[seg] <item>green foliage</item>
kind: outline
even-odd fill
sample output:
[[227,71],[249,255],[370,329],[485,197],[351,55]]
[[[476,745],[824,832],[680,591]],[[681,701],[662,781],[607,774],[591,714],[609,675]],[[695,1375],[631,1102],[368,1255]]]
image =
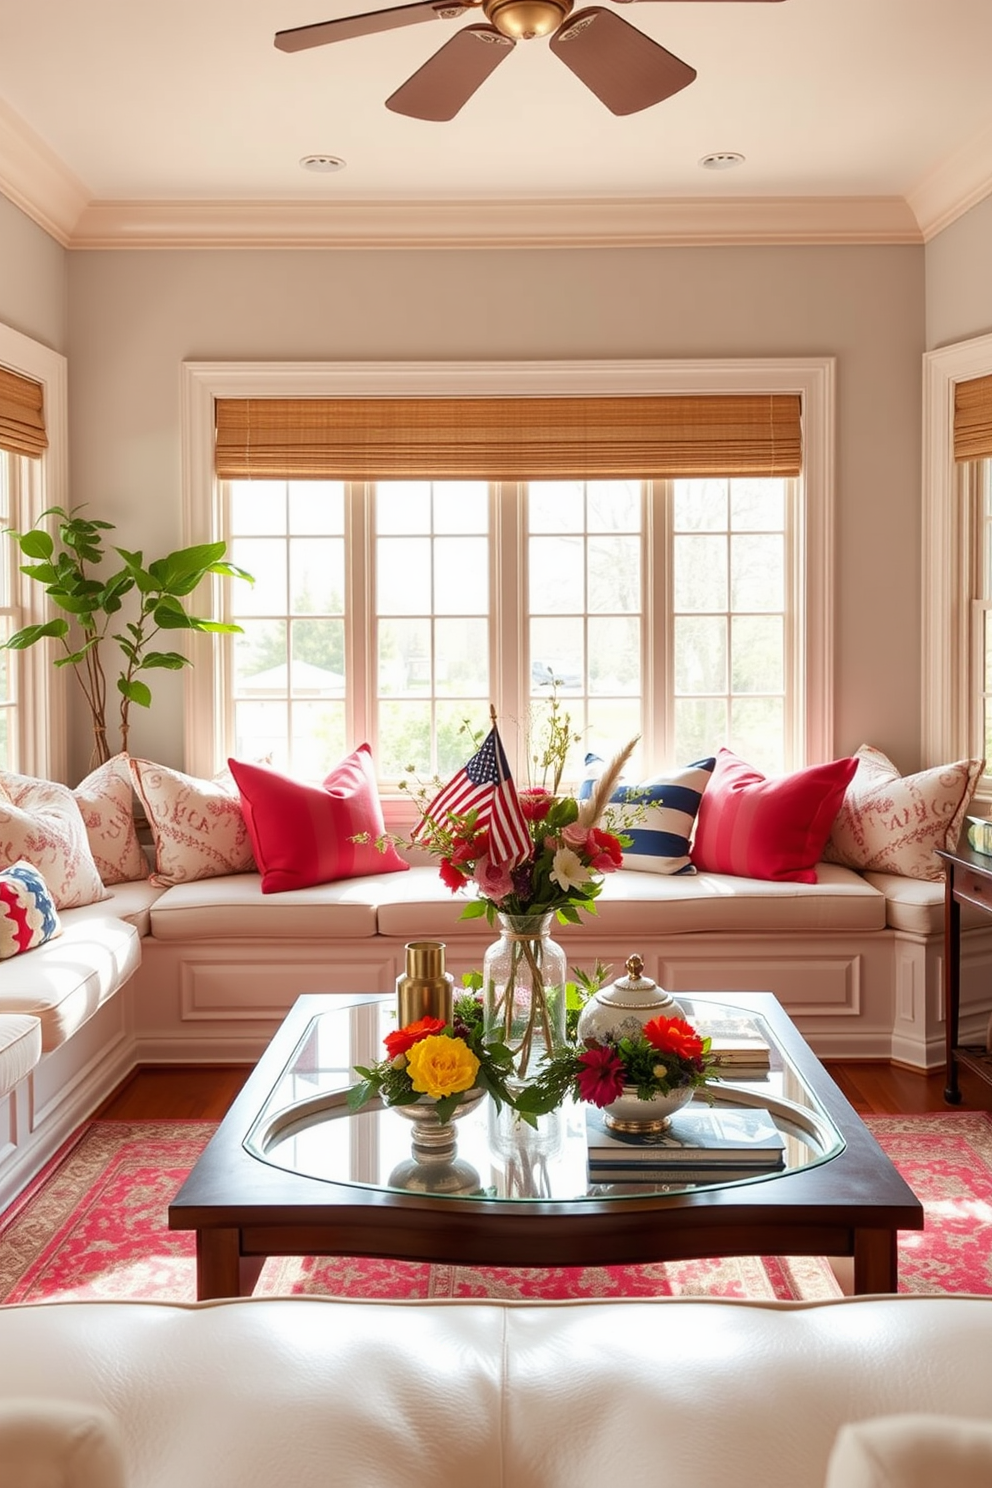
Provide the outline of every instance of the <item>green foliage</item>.
[[[55,639],[63,650],[53,664],[73,667],[91,713],[96,762],[105,761],[111,754],[107,739],[107,687],[101,651],[104,640],[114,641],[123,659],[118,677],[120,748],[127,751],[131,704],[149,708],[153,696],[147,681],[139,674],[162,670],[177,671],[190,663],[180,652],[150,649],[160,632],[177,631],[228,633],[241,631],[239,626],[188,613],[184,601],[208,574],[254,582],[251,575],[225,560],[226,544],[218,542],[178,550],[145,565],[142,552],[113,548],[123,565],[106,578],[95,573],[107,557],[103,536],[114,524],[80,517],[81,508],[65,509],[55,506],[42,513],[36,526],[25,532],[5,529],[28,561],[20,571],[43,587],[51,603],[65,614],[42,624],[27,626],[2,643],[10,650],[24,650],[44,639]],[[134,593],[138,611],[132,620],[121,616],[125,597]],[[57,518],[57,538],[42,525],[48,518]]]

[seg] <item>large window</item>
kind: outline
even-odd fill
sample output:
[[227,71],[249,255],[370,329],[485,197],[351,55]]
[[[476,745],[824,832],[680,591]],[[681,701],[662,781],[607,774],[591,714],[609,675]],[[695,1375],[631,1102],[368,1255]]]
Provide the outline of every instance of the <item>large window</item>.
[[924,359],[923,578],[922,626],[924,764],[962,758],[986,758],[986,773],[977,794],[987,805],[992,799],[992,335],[929,352]]
[[[64,358],[0,324],[0,529],[23,530],[33,525],[46,507],[65,504],[66,382]],[[43,642],[27,651],[0,650],[0,767],[17,772],[65,779],[67,756],[64,705],[65,676],[52,666],[52,654]],[[0,635],[4,640],[23,626],[48,619],[43,590],[20,574],[21,553],[7,537],[0,535]],[[24,386],[37,395],[37,408],[21,399]]]
[[[222,536],[257,584],[226,586],[221,596],[244,631],[188,670],[187,767],[206,774],[229,753],[272,760],[297,774],[320,776],[356,742],[370,741],[385,793],[408,773],[449,775],[471,752],[463,724],[483,731],[493,704],[516,777],[533,776],[524,752],[529,723],[556,691],[572,719],[576,774],[587,752],[607,755],[637,732],[642,740],[636,769],[646,772],[695,759],[724,743],[770,773],[831,756],[830,636],[832,368],[821,362],[769,367],[624,365],[619,377],[638,388],[787,389],[803,398],[804,469],[797,478],[438,480],[215,479],[212,470],[212,399],[239,395],[299,397],[302,378],[317,397],[354,384],[356,369],[186,367],[189,539]],[[403,392],[445,388],[445,369],[388,369]],[[575,379],[549,367],[537,387],[575,392]],[[611,382],[605,367],[585,376],[584,393]],[[492,368],[474,370],[481,387],[503,389]],[[472,368],[447,374],[461,390]]]

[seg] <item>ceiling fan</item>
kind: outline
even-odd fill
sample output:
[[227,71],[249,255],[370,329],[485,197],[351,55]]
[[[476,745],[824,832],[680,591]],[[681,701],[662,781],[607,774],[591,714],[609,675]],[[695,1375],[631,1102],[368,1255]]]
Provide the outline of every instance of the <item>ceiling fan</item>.
[[[423,120],[444,121],[452,119],[519,41],[550,35],[549,49],[617,116],[635,113],[673,96],[696,78],[696,70],[605,7],[596,4],[573,13],[574,0],[417,0],[413,3],[276,32],[275,46],[288,53],[431,20],[452,20],[480,8],[488,24],[466,25],[385,101],[392,111]],[[718,3],[722,0],[696,0],[700,3]]]

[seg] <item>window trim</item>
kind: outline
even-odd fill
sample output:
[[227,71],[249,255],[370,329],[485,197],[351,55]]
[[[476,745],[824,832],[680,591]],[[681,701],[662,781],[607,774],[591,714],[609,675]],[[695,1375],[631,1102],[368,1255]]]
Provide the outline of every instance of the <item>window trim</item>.
[[[20,482],[21,518],[24,528],[31,527],[48,507],[67,505],[67,358],[4,324],[0,324],[0,364],[42,385],[48,448],[38,459],[23,458],[27,477]],[[18,756],[20,772],[65,782],[68,765],[66,670],[53,667],[51,649],[41,643],[16,655],[18,674]],[[51,617],[42,588],[17,572],[12,597],[20,608],[24,624],[40,623]]]
[[[835,411],[835,360],[831,357],[810,358],[642,361],[225,363],[187,361],[182,367],[183,542],[214,542],[223,532],[219,482],[214,476],[214,399],[260,397],[371,397],[630,396],[687,393],[794,393],[802,398],[805,448],[803,530],[799,537],[802,560],[796,601],[805,622],[806,702],[799,762],[812,763],[833,757],[834,425]],[[226,688],[226,658],[222,646],[211,655],[208,640],[192,635],[190,655],[195,665],[185,670],[185,768],[195,775],[211,775],[222,762],[216,725]],[[212,603],[223,604],[221,587],[216,584]]]
[[973,715],[968,661],[972,624],[968,603],[971,587],[971,504],[962,499],[961,468],[954,461],[954,403],[957,383],[992,373],[992,334],[923,354],[922,566],[921,705],[922,762],[925,767],[972,756],[971,730]]

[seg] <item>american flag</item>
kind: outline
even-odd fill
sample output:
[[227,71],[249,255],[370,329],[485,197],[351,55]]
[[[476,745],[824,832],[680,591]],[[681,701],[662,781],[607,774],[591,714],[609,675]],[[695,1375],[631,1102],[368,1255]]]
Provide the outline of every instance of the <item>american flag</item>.
[[503,866],[515,867],[530,855],[533,845],[495,725],[479,750],[439,793],[428,808],[413,835],[413,841],[430,821],[437,821],[446,814],[463,815],[474,809],[477,813],[477,827],[489,829],[491,860]]

